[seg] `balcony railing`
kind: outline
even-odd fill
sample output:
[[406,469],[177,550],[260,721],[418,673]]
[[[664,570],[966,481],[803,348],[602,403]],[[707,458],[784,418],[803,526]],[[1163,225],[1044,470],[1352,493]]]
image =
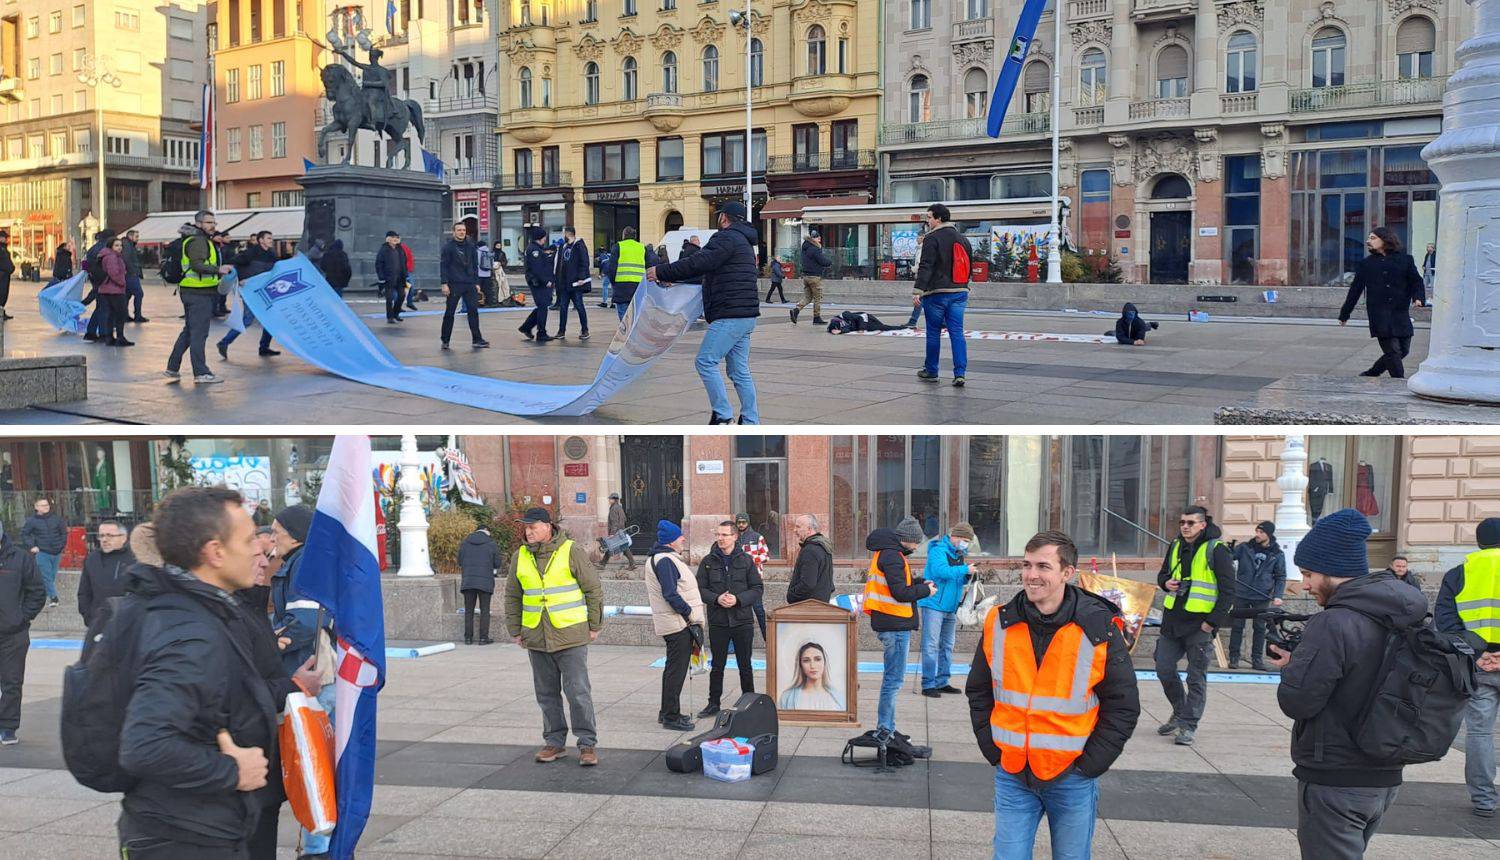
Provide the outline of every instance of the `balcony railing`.
[[1184,98],[1170,98],[1131,103],[1129,110],[1129,119],[1134,120],[1182,118],[1190,116],[1190,99]]
[[1258,108],[1258,93],[1254,92],[1247,93],[1221,94],[1220,98],[1221,104],[1221,114],[1236,114],[1255,113]]
[[1137,20],[1165,20],[1178,17],[1192,17],[1196,12],[1197,0],[1132,0],[1131,16]]
[[1292,90],[1290,100],[1290,112],[1298,113],[1425,104],[1441,102],[1447,78],[1438,77],[1355,83],[1342,86]]
[[875,168],[876,163],[875,152],[871,150],[853,150],[842,153],[801,154],[773,156],[769,159],[768,174],[809,173],[846,170],[870,170]]
[[[96,159],[92,152],[85,150],[55,155],[48,155],[0,161],[0,173],[10,174],[54,168],[96,164]],[[108,153],[106,157],[106,166],[168,171],[196,171],[197,162],[188,163],[179,159],[170,159],[162,155],[139,156]]]
[[1074,107],[1074,120],[1076,126],[1098,126],[1104,123],[1104,108],[1101,106]]
[[549,172],[538,171],[528,174],[498,175],[495,179],[496,188],[502,191],[566,188],[572,187],[573,179],[571,171]]
[[442,113],[481,111],[494,111],[498,104],[496,94],[476,94],[471,96],[458,96],[424,100],[423,110],[428,116]]
[[953,42],[981,40],[993,38],[993,19],[987,17],[979,19],[955,22],[953,26],[952,37]]
[[[883,145],[973,140],[986,137],[987,120],[983,117],[966,119],[889,125],[881,130],[881,141]],[[1047,112],[1013,115],[1002,124],[1001,139],[1009,135],[1041,134],[1050,132],[1050,117]]]
[[649,111],[658,110],[681,110],[684,104],[681,93],[652,93],[647,95],[645,109]]
[[1109,17],[1111,13],[1110,0],[1069,0],[1068,9],[1068,20],[1073,21]]
[[463,166],[445,166],[445,178],[450,185],[482,183],[488,185],[492,182],[495,176],[495,170],[493,165],[480,163]]

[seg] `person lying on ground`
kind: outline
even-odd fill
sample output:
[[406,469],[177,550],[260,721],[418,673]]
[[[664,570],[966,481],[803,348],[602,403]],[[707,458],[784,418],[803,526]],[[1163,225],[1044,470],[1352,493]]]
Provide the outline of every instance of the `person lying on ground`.
[[906,329],[912,326],[894,325],[885,324],[873,314],[863,312],[845,311],[831,319],[827,326],[828,333],[836,335],[851,332],[877,332]]
[[1148,322],[1139,316],[1136,306],[1131,303],[1127,303],[1123,306],[1121,316],[1116,322],[1112,332],[1106,332],[1106,336],[1113,335],[1116,339],[1117,343],[1123,345],[1144,345],[1146,336],[1149,331],[1157,329],[1159,324],[1155,322]]

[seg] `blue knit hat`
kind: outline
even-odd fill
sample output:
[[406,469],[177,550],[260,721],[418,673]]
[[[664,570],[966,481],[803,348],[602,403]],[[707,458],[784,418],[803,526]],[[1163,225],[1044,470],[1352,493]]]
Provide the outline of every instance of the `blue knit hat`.
[[1370,571],[1366,543],[1372,531],[1366,517],[1355,509],[1345,508],[1319,519],[1297,544],[1294,557],[1296,566],[1305,570],[1339,578],[1353,578],[1367,575]]
[[669,545],[682,537],[682,530],[678,525],[670,521],[663,519],[658,522],[657,531],[657,544],[664,546]]

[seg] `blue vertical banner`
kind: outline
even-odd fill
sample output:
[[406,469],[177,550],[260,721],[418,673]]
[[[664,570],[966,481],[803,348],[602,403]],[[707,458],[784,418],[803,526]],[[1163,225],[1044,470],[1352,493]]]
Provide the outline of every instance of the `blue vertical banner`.
[[998,138],[1014,91],[1020,78],[1023,64],[1028,54],[1047,0],[1026,0],[996,82],[990,103],[987,118],[987,134],[992,138]]

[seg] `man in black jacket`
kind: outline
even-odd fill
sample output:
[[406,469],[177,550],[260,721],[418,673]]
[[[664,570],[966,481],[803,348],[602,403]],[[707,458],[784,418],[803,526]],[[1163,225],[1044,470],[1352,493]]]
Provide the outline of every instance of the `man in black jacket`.
[[[258,233],[231,261],[238,279],[242,283],[250,278],[270,271],[278,261],[274,245],[274,234],[267,230]],[[239,337],[240,331],[230,328],[216,344],[219,353],[224,360],[228,360],[227,348]],[[271,349],[272,334],[262,326],[259,349],[259,356],[272,357],[280,355],[279,351]],[[247,329],[255,318],[248,305],[243,305],[243,324]]]
[[799,552],[794,564],[786,594],[787,604],[810,600],[826,603],[831,600],[834,592],[832,547],[828,539],[821,532],[817,518],[811,514],[801,514],[794,520],[794,533],[799,541]]
[[1402,783],[1402,768],[1372,761],[1352,739],[1353,726],[1379,681],[1390,627],[1405,628],[1423,621],[1427,608],[1422,595],[1384,572],[1371,575],[1365,545],[1372,531],[1364,515],[1348,507],[1319,519],[1297,545],[1293,563],[1302,570],[1305,586],[1323,609],[1306,623],[1298,649],[1291,655],[1272,644],[1270,663],[1282,671],[1277,700],[1283,713],[1293,719],[1291,754],[1298,783],[1298,839],[1303,860],[1356,860],[1362,856]]
[[718,217],[718,229],[701,250],[689,257],[647,268],[647,279],[661,282],[691,281],[702,275],[704,316],[709,324],[695,362],[712,408],[710,424],[733,424],[733,411],[719,366],[724,361],[741,403],[739,424],[759,424],[755,385],[749,366],[750,341],[759,313],[757,252],[758,234],[747,222],[744,204],[734,200],[722,204]]
[[86,627],[92,624],[97,614],[111,598],[124,595],[127,580],[126,573],[137,562],[127,543],[127,535],[123,525],[113,520],[105,520],[99,524],[97,531],[98,547],[87,555],[83,563],[78,590],[78,608]]
[[464,600],[464,638],[467,645],[474,644],[474,624],[476,605],[480,614],[479,635],[479,645],[490,645],[493,641],[489,636],[490,616],[490,606],[498,570],[503,566],[502,555],[486,527],[480,527],[468,536],[459,549],[457,558],[461,573],[461,590]]
[[590,337],[584,297],[592,289],[591,264],[588,247],[585,242],[577,236],[576,229],[570,226],[564,230],[565,243],[557,252],[557,268],[556,281],[559,295],[560,317],[556,337],[561,338],[565,336],[570,304],[576,310],[580,321],[580,339],[586,340]]
[[[1090,851],[1098,799],[1098,780],[1119,757],[1141,714],[1138,689],[1117,605],[1071,584],[1076,572],[1077,548],[1065,533],[1050,531],[1037,534],[1026,544],[1022,566],[1022,589],[1009,603],[989,609],[966,686],[972,725],[982,755],[996,768],[994,857],[1031,856],[1041,809],[1049,820],[1053,850],[1058,856],[1087,857]],[[1068,697],[1063,699],[1037,675],[1058,666],[1068,680]],[[1006,659],[1014,648],[1034,656],[1035,665]],[[1058,730],[1071,744],[1057,744]]]
[[376,277],[381,282],[385,295],[387,323],[402,322],[401,314],[402,304],[408,288],[408,274],[406,264],[406,253],[399,234],[394,231],[388,231],[384,242],[376,253],[375,266]]
[[804,307],[811,303],[814,311],[814,324],[822,325],[826,322],[821,318],[822,280],[832,266],[832,260],[823,248],[821,234],[813,230],[804,241],[800,249],[800,263],[804,288],[804,298],[790,312],[790,317],[793,324],[797,324],[799,314]]
[[901,689],[905,675],[911,634],[920,627],[915,603],[937,592],[936,584],[912,573],[908,558],[927,538],[915,518],[907,516],[895,529],[876,529],[867,536],[866,547],[873,555],[867,574],[864,596],[863,611],[870,619],[871,627],[883,645],[883,674],[877,716],[877,735],[887,741],[895,732],[896,695]]
[[277,707],[253,659],[254,635],[233,593],[254,584],[257,541],[254,526],[237,492],[221,487],[185,487],[163,499],[153,520],[164,567],[138,565],[132,569],[129,590],[152,605],[141,622],[135,686],[120,733],[120,765],[140,781],[124,795],[118,829],[122,855],[243,859],[264,803],[256,793],[268,785],[268,750],[275,741]]
[[920,379],[937,381],[943,329],[947,329],[952,354],[955,388],[965,385],[967,350],[964,329],[964,318],[969,292],[969,280],[955,281],[955,256],[971,261],[972,253],[968,240],[950,223],[951,213],[945,205],[938,203],[929,207],[924,217],[928,229],[922,241],[919,263],[914,285],[915,294],[913,304],[921,306],[925,314],[926,344],[924,367],[917,373]]
[[553,291],[556,284],[556,268],[555,253],[547,242],[547,233],[540,227],[533,227],[532,241],[526,248],[524,254],[524,271],[527,285],[533,301],[533,309],[518,329],[527,340],[544,343],[554,339],[546,330],[548,310],[553,298]]
[[[1251,540],[1239,543],[1233,550],[1236,571],[1234,607],[1236,617],[1243,612],[1263,612],[1273,605],[1282,606],[1286,580],[1285,555],[1275,538],[1275,527],[1272,521],[1263,521],[1257,525]],[[1231,630],[1228,669],[1238,668],[1245,624],[1252,623],[1253,631],[1250,659],[1253,670],[1264,671],[1267,619],[1260,617],[1249,619],[1234,617],[1228,621]]]
[[55,606],[58,602],[55,582],[61,555],[66,546],[68,526],[62,517],[52,510],[51,501],[42,497],[33,503],[34,514],[26,519],[21,529],[20,542],[23,548],[31,553],[45,588],[48,604]]
[[[1206,704],[1208,663],[1213,638],[1226,621],[1233,604],[1235,576],[1231,552],[1219,540],[1222,532],[1202,506],[1191,506],[1185,509],[1179,523],[1180,536],[1169,548],[1158,574],[1158,585],[1167,593],[1155,656],[1156,671],[1168,701],[1173,705],[1173,716],[1158,728],[1159,735],[1175,734],[1175,744],[1191,746]],[[1186,657],[1188,681],[1185,694],[1177,666]]]
[[1408,355],[1414,330],[1409,307],[1425,305],[1426,295],[1422,277],[1410,256],[1402,252],[1400,240],[1388,227],[1373,228],[1367,239],[1368,256],[1358,264],[1338,318],[1340,327],[1346,325],[1362,293],[1365,297],[1370,337],[1376,338],[1382,353],[1372,366],[1359,376],[1378,377],[1387,372],[1394,378],[1404,378],[1403,359]]
[[8,320],[13,318],[5,309],[9,295],[11,278],[15,270],[15,265],[8,246],[9,236],[7,231],[0,230],[0,319]]
[[754,604],[763,597],[763,583],[752,561],[739,544],[739,535],[732,521],[724,520],[715,528],[715,545],[701,561],[696,574],[699,590],[707,611],[708,635],[713,660],[707,706],[697,715],[701,718],[711,717],[719,712],[729,648],[732,643],[738,669],[741,694],[755,691],[752,661],[755,626]]
[[16,544],[4,530],[4,523],[0,521],[0,746],[17,744],[16,732],[19,728],[30,624],[46,604],[46,591],[32,554]]
[[461,220],[453,224],[452,239],[443,246],[440,259],[440,275],[443,295],[447,298],[441,331],[441,347],[448,350],[457,307],[462,300],[465,305],[473,348],[487,348],[490,344],[483,339],[479,325],[479,304],[477,262],[477,252],[473,243],[466,238],[466,225]]
[[142,306],[144,295],[142,283],[143,271],[138,249],[139,231],[131,228],[126,234],[122,242],[122,255],[126,270],[126,279],[127,297],[133,300],[134,310],[130,320],[139,323],[150,322],[142,314]]

